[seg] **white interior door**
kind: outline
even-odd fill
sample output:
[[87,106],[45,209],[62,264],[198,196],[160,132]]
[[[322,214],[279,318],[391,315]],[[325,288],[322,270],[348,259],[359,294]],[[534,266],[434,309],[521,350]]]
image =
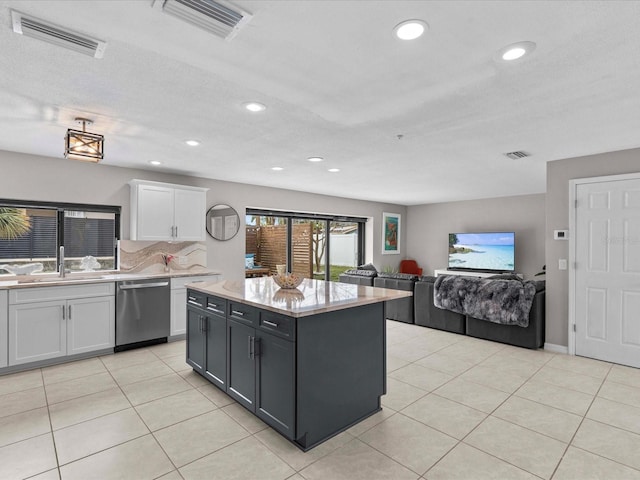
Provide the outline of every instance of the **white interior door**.
[[640,368],[640,177],[591,183],[576,184],[575,237],[575,281],[574,306],[576,330],[575,335],[575,354]]

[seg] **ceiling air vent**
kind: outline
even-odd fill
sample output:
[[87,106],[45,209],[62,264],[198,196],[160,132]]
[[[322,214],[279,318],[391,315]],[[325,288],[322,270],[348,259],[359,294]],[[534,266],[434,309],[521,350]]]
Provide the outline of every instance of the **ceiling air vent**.
[[529,153],[522,151],[516,151],[512,152],[504,153],[504,155],[510,159],[515,160],[531,156]]
[[154,6],[160,5],[164,12],[180,19],[226,40],[231,40],[238,32],[242,28],[248,23],[252,15],[228,3],[224,4],[211,0],[155,0]]
[[87,55],[97,58],[102,58],[106,47],[106,42],[89,37],[81,33],[70,30],[21,13],[16,11],[11,11],[13,28],[13,32],[37,39],[75,51]]

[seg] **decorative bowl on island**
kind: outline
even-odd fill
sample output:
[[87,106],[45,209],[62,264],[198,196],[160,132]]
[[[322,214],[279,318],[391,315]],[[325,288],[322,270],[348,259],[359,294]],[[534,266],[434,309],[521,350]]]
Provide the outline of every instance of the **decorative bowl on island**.
[[284,289],[295,289],[303,282],[304,278],[292,273],[281,274],[273,275],[272,277],[275,283],[280,287]]

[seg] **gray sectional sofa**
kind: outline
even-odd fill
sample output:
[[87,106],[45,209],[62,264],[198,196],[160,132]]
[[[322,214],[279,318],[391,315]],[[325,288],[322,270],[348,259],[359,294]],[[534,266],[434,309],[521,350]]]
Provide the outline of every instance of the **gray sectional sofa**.
[[[535,289],[526,327],[498,323],[473,317],[462,313],[436,307],[434,303],[434,288],[437,277],[423,276],[417,281],[414,294],[415,316],[415,323],[420,325],[475,337],[527,348],[536,349],[544,346],[545,334],[545,281],[529,282]],[[479,282],[522,282],[518,279],[508,278],[503,278],[488,279],[475,279]]]
[[416,281],[414,292],[414,312],[415,324],[461,334],[466,334],[466,320],[465,315],[447,310],[438,308],[434,306],[434,284],[437,277],[429,276],[422,276]]
[[[416,275],[399,273],[395,274],[379,273],[374,279],[373,286],[385,288],[409,291],[413,292],[418,276]],[[386,314],[386,318],[388,319],[414,324],[414,296],[404,298],[385,302]]]
[[[339,275],[340,282],[413,291],[413,297],[386,302],[387,318],[394,320],[461,334],[527,348],[536,349],[544,346],[545,334],[545,281],[528,282],[535,290],[528,316],[528,326],[523,326],[497,323],[472,316],[464,313],[436,307],[434,293],[436,277],[430,276],[418,276],[407,274],[393,274],[379,273],[370,269],[354,269]],[[486,284],[487,280],[498,282],[522,282],[522,280],[512,277],[497,276],[490,279],[469,277],[472,284],[475,278],[477,282]]]

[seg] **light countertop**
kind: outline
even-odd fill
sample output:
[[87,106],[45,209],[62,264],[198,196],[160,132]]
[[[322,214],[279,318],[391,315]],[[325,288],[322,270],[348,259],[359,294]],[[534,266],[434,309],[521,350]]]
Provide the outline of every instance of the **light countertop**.
[[151,273],[127,273],[115,271],[76,272],[67,274],[65,278],[60,278],[57,273],[45,274],[38,274],[19,276],[14,275],[0,276],[0,289],[8,289],[42,287],[72,285],[90,283],[101,283],[145,279],[171,277],[171,278],[196,276],[217,275],[222,272],[206,269],[198,269],[196,270],[173,270],[169,272]]
[[186,285],[191,289],[219,297],[294,317],[302,317],[332,311],[355,307],[412,296],[412,292],[399,290],[364,286],[346,283],[307,279],[295,290],[281,289],[270,276],[240,280],[230,280],[219,282],[202,282]]

